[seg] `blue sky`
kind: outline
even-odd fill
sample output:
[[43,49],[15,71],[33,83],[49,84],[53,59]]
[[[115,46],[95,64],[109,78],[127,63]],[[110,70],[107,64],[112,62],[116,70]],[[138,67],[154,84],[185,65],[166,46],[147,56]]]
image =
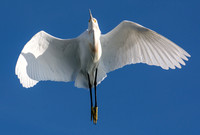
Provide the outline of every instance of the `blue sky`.
[[[1,48],[0,59],[1,63],[0,78],[0,134],[5,135],[89,135],[115,134],[118,135],[161,135],[175,135],[179,134],[184,135],[198,135],[200,132],[200,72],[199,52],[200,48],[200,25],[199,8],[200,2],[197,0],[169,0],[165,1],[157,0],[125,0],[121,1],[111,0],[92,1],[42,0],[36,0],[32,1],[26,0],[11,1],[7,0],[1,0],[0,5],[0,30]],[[158,67],[141,64],[129,65],[108,74],[108,76],[98,87],[99,120],[97,125],[93,125],[90,119],[90,106],[89,91],[82,89],[75,88],[73,83],[53,82],[41,82],[32,88],[26,89],[22,87],[14,72],[16,62],[23,47],[37,31],[43,30],[57,37],[64,38],[72,38],[77,36],[83,32],[87,27],[89,16],[88,9],[91,9],[94,17],[97,18],[102,33],[106,33],[112,29],[123,20],[128,20],[136,22],[153,30],[163,35],[176,43],[187,51],[192,56],[182,69],[170,70],[166,71]]]

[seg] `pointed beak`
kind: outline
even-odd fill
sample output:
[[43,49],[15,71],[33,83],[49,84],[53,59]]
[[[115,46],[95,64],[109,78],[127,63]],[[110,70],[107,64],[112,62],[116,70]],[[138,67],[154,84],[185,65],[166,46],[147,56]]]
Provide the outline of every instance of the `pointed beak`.
[[90,20],[93,18],[92,15],[90,8],[89,10],[90,16]]

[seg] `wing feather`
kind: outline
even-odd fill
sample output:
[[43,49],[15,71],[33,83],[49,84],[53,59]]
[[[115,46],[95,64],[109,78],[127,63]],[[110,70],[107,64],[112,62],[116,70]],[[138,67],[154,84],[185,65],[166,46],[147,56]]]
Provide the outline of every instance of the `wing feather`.
[[171,41],[159,34],[151,30],[133,22],[127,21],[123,21],[123,22],[118,25],[118,26],[108,33],[104,35],[101,36],[102,52],[101,64],[104,66],[104,69],[106,73],[122,67],[128,64],[141,63],[145,63],[149,65],[154,65],[159,66],[166,70],[170,68],[175,70],[175,67],[181,68],[180,64],[185,65],[185,63],[183,60],[187,61],[190,56],[187,52],[177,45]]
[[40,81],[48,80],[57,81],[62,81],[66,82],[70,81],[74,81],[77,73],[78,72],[80,67],[80,63],[78,57],[78,47],[79,43],[78,39],[65,39],[67,40],[57,38],[50,35],[43,31],[40,31],[25,45],[19,57],[16,65],[15,72],[19,79],[20,79],[20,83],[26,88],[31,87],[35,85]]

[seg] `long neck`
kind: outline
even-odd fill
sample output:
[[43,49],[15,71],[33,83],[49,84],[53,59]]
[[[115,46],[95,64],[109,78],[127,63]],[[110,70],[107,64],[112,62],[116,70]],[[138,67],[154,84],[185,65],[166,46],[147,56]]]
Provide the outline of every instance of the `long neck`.
[[99,61],[100,57],[101,57],[102,51],[100,40],[100,36],[101,34],[100,30],[96,29],[93,29],[89,30],[90,39],[92,40],[89,40],[93,42],[90,43],[90,47],[92,51],[92,52],[94,55],[94,60],[95,62]]

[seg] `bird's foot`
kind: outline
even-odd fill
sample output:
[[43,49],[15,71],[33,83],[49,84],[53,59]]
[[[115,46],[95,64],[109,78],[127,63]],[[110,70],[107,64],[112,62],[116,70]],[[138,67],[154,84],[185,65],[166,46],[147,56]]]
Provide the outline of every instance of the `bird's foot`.
[[94,107],[93,110],[93,123],[96,124],[98,119],[98,107]]

